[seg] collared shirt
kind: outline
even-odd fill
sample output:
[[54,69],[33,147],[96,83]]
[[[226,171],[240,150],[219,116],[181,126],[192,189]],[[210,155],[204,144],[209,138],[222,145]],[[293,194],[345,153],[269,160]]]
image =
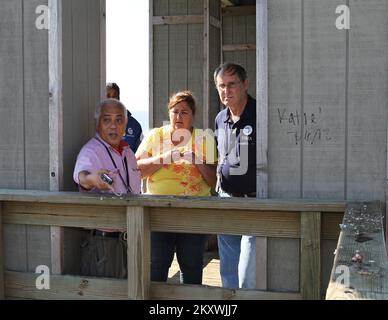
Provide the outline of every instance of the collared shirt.
[[134,153],[136,152],[141,142],[142,138],[142,128],[139,122],[133,117],[129,111],[127,111],[128,122],[127,125],[124,137],[125,140],[129,145],[131,149]]
[[219,161],[217,169],[217,173],[221,176],[221,186],[222,190],[228,193],[232,193],[247,194],[256,192],[256,100],[248,95],[248,101],[246,106],[238,121],[234,123],[231,118],[230,112],[228,108],[225,109],[218,114],[215,121],[217,143],[217,147],[219,155]]
[[[79,186],[79,173],[83,171],[93,172],[103,169],[109,170],[116,173],[111,175],[114,181],[114,188],[115,192],[125,194],[127,193],[127,189],[124,183],[125,182],[127,185],[127,173],[125,163],[125,158],[127,158],[129,182],[133,193],[138,194],[140,193],[141,177],[134,154],[126,143],[122,148],[122,152],[121,154],[115,149],[107,143],[97,134],[96,137],[88,141],[83,147],[78,155],[73,175],[74,180]],[[112,190],[97,190],[99,189],[86,190],[79,188],[81,192],[108,193],[112,193]],[[107,147],[117,166],[116,169],[105,147]],[[124,181],[121,180],[120,176],[117,172],[118,169]]]

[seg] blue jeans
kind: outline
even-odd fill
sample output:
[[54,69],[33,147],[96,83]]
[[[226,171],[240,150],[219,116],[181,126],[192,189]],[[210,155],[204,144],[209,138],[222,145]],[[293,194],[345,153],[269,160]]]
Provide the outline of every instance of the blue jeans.
[[[256,288],[256,237],[244,235],[218,235],[218,244],[220,260],[220,271],[223,288],[246,288],[252,289]],[[223,192],[219,192],[221,197],[229,197],[229,195]]]
[[175,249],[180,270],[180,281],[184,284],[202,284],[203,264],[203,259],[207,235],[178,233],[173,233],[151,232],[151,281],[166,282],[168,278],[168,272],[174,257]]

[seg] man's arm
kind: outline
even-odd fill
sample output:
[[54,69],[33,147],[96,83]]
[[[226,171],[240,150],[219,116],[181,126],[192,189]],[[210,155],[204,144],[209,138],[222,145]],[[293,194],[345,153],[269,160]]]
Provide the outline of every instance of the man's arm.
[[95,188],[101,190],[110,190],[114,191],[113,185],[110,185],[101,179],[101,175],[105,173],[108,175],[112,173],[108,170],[100,170],[92,173],[88,171],[83,171],[79,172],[78,176],[79,184],[83,189],[87,190],[91,190]]

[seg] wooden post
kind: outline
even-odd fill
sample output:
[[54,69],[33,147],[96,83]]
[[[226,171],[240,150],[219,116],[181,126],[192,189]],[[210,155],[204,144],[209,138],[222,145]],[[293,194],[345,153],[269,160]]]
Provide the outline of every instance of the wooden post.
[[149,299],[150,281],[150,216],[147,208],[141,207],[127,207],[127,229],[128,237],[127,241],[128,245],[128,298],[134,300],[144,300]]
[[268,243],[268,238],[266,237],[256,237],[256,289],[263,290],[267,290],[268,288],[267,273],[267,269]]
[[203,129],[209,128],[209,114],[210,92],[209,94],[210,86],[209,78],[210,66],[210,5],[209,0],[203,0],[203,12],[204,16],[203,23],[203,34],[204,48],[203,63],[204,61],[203,68],[203,85],[204,83],[203,92]]
[[256,9],[257,41],[256,45],[257,55],[257,174],[257,192],[259,198],[268,198],[268,159],[267,155],[268,149],[268,7],[267,0],[256,0]]
[[321,212],[301,212],[301,250],[300,287],[302,299],[313,300],[320,300],[321,278],[321,270],[320,268],[321,264],[320,253],[321,231]]
[[2,213],[2,204],[0,201],[0,300],[2,300],[5,298],[5,294],[4,271],[4,259],[3,240],[3,232]]
[[[268,149],[268,7],[267,0],[256,0],[256,14],[257,42],[256,46],[257,72],[257,115],[256,119],[257,135],[257,150],[256,175],[257,197],[263,199],[268,198],[268,159],[267,155]],[[256,289],[267,290],[267,238],[259,236],[256,240]]]
[[[63,153],[62,149],[63,145],[63,109],[62,86],[62,0],[49,0],[50,23],[49,30],[49,130],[50,186],[50,191],[59,191],[63,189]],[[51,272],[54,274],[61,274],[63,269],[63,240],[64,230],[60,227],[50,227],[51,241]]]

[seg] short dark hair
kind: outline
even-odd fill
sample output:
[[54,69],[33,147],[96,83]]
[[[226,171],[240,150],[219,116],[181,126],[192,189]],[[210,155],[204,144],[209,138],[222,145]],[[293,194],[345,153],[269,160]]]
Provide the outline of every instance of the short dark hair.
[[168,105],[168,110],[172,109],[173,108],[178,104],[185,101],[191,110],[193,115],[195,115],[196,109],[196,104],[194,96],[192,92],[188,90],[184,91],[178,92],[170,96],[169,102]]
[[113,83],[107,83],[106,88],[106,90],[111,89],[116,91],[118,96],[118,100],[120,100],[120,89],[118,85],[116,83],[112,82]]
[[233,63],[227,62],[222,64],[218,67],[217,68],[214,73],[214,81],[217,86],[217,77],[220,75],[227,73],[232,75],[237,74],[237,75],[242,82],[243,82],[247,79],[247,75],[246,71],[241,65]]

